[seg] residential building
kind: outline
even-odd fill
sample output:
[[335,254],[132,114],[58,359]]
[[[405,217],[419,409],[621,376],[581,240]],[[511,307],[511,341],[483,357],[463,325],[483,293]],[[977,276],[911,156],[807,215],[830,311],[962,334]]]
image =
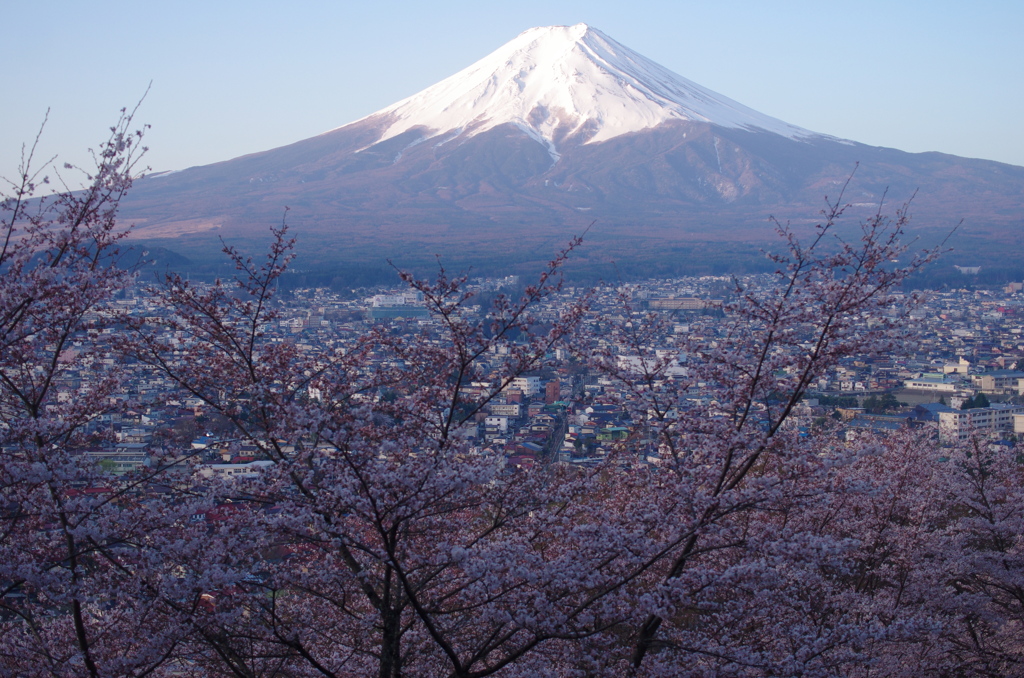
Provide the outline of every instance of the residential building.
[[944,441],[949,442],[966,439],[976,432],[1014,431],[1015,421],[1014,415],[1024,414],[1024,406],[997,403],[988,407],[963,410],[954,410],[938,413],[940,438]]
[[987,393],[994,393],[1017,392],[1019,382],[1024,376],[1024,372],[1009,370],[997,370],[972,376],[972,384],[981,391]]
[[541,392],[541,378],[536,376],[526,376],[524,377],[518,377],[513,380],[511,386],[515,389],[519,390],[527,397],[531,397]]

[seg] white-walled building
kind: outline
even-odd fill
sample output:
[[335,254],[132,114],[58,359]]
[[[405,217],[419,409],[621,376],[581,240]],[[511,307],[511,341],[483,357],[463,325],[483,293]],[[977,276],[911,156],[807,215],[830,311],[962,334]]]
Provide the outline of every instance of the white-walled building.
[[1024,372],[1020,372],[1011,370],[998,370],[992,372],[984,373],[972,376],[972,384],[981,391],[987,393],[1001,393],[1012,392],[1016,393],[1019,389],[1019,382],[1024,376]]
[[501,432],[506,432],[508,429],[508,417],[500,415],[490,415],[485,418],[485,427],[495,427]]
[[940,438],[945,441],[952,441],[968,439],[973,432],[1011,431],[1015,429],[1015,415],[1024,414],[1024,406],[996,403],[989,407],[964,410],[956,410],[938,413]]
[[199,467],[199,474],[205,477],[216,476],[238,478],[255,478],[263,470],[268,467],[273,465],[273,462],[268,460],[257,460],[253,462],[233,464],[206,464]]
[[952,393],[958,390],[962,383],[946,374],[935,373],[924,373],[916,377],[909,379],[904,382],[905,387],[909,389],[935,392]]
[[541,378],[536,376],[527,376],[525,377],[516,377],[511,384],[511,388],[522,391],[525,396],[530,397],[541,392]]

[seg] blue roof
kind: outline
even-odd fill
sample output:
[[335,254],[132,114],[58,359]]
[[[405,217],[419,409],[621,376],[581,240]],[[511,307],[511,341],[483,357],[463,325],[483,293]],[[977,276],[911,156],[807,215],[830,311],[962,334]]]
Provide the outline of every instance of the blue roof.
[[942,403],[927,403],[923,404],[920,404],[915,407],[921,408],[935,414],[942,412],[949,412],[958,411],[953,408]]

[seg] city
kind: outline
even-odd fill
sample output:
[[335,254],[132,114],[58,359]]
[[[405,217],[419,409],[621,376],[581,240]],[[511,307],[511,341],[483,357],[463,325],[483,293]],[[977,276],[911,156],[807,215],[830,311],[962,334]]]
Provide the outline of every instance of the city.
[[[1024,300],[1019,283],[1000,289],[924,291],[922,303],[909,312],[910,341],[902,354],[848,357],[813,383],[790,424],[804,428],[823,424],[825,417],[837,417],[837,434],[920,426],[932,429],[944,443],[982,433],[1006,441],[1024,432]],[[542,370],[512,379],[461,432],[475,448],[504,454],[511,465],[526,469],[538,463],[590,464],[603,458],[625,440],[636,440],[636,425],[619,405],[626,394],[616,380],[589,367],[566,347],[549,355]],[[106,445],[82,450],[117,472],[137,471],[175,454],[199,464],[199,473],[255,474],[263,461],[253,443],[239,441],[200,399],[178,390],[172,381],[137,363],[119,400],[132,405],[129,411],[106,414],[96,422],[97,432],[108,426],[113,435]],[[706,277],[646,281],[589,290],[568,287],[537,305],[533,315],[539,323],[556,323],[565,308],[586,293],[590,307],[580,331],[594,337],[608,337],[613,323],[644,322],[650,312],[660,316],[665,330],[642,347],[649,356],[671,356],[676,365],[667,378],[686,377],[686,356],[677,353],[680,337],[711,344],[723,330],[723,303],[737,283],[746,286],[772,283],[768,276],[740,278]],[[385,323],[391,332],[440,334],[440,321],[430,315],[421,294],[394,289],[363,290],[361,296],[342,296],[324,289],[297,289],[278,302],[280,318],[266,328],[264,340],[291,344],[300,355],[315,357],[345,352],[375,324]],[[131,290],[111,308],[159,327],[167,312],[159,300]],[[490,393],[498,384],[485,356],[477,362],[483,376],[463,390],[469,400]],[[478,295],[519,288],[518,278],[470,280],[465,290]],[[96,375],[84,369],[67,373],[59,384],[59,399],[70,399]],[[893,396],[885,411],[865,409],[865,400],[886,394]],[[714,395],[715,390],[696,385],[688,391],[694,402]],[[982,393],[989,404],[981,408],[961,409],[965,402]],[[465,308],[466,318],[479,318],[484,309],[471,301]],[[121,364],[110,352],[98,358],[102,365]],[[173,344],[182,334],[169,329],[163,339]],[[383,354],[366,364],[369,371],[386,358]],[[643,357],[619,354],[623,362]],[[619,350],[602,339],[597,346]]]

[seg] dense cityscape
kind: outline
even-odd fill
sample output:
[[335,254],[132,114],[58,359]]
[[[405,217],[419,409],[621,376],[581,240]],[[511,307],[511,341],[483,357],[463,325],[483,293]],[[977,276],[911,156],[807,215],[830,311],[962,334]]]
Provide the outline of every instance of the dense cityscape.
[[[996,440],[1014,440],[1024,429],[1024,300],[1019,283],[998,290],[978,289],[928,291],[909,317],[912,339],[898,355],[850,356],[814,382],[791,424],[808,428],[828,416],[840,419],[839,434],[851,434],[861,429],[890,430],[902,427],[926,427],[945,443],[979,432]],[[563,348],[554,353],[544,370],[515,378],[462,433],[477,446],[504,454],[511,465],[528,468],[537,463],[591,464],[636,432],[619,404],[624,394],[614,379],[593,371]],[[106,445],[82,450],[117,472],[135,471],[175,453],[200,464],[194,471],[230,475],[257,473],[263,459],[254,445],[240,442],[198,398],[177,390],[172,382],[137,364],[120,399],[132,406],[129,412],[108,415],[96,422],[97,429],[109,426],[114,435]],[[671,354],[678,360],[677,375],[686,375],[686,356],[676,356],[678,337],[711,343],[722,333],[723,303],[737,282],[745,286],[772,283],[771,277],[706,277],[647,281],[590,290],[569,287],[538,305],[534,314],[538,322],[556,322],[566,305],[590,291],[591,311],[581,330],[592,337],[608,336],[611,323],[643,322],[648,313],[660,314],[666,321],[665,332],[645,347],[650,355]],[[298,289],[278,301],[280,319],[265,329],[267,341],[292,343],[300,354],[315,356],[343,352],[374,323],[384,323],[398,333],[439,333],[440,321],[431,317],[421,293],[392,289],[354,290],[344,297],[325,289]],[[112,304],[120,312],[158,324],[169,312],[158,300],[131,290]],[[473,294],[513,293],[520,287],[518,278],[472,280],[465,288]],[[67,372],[58,385],[61,399],[73,399],[77,388],[89,389],[90,370]],[[492,390],[497,381],[482,379],[466,390],[467,398]],[[713,389],[691,389],[695,401],[713,395]],[[963,408],[978,395],[985,395],[986,407]],[[481,305],[469,303],[466,315],[481,315]],[[110,366],[120,361],[107,354],[99,359]],[[174,343],[174,330],[165,339]]]

